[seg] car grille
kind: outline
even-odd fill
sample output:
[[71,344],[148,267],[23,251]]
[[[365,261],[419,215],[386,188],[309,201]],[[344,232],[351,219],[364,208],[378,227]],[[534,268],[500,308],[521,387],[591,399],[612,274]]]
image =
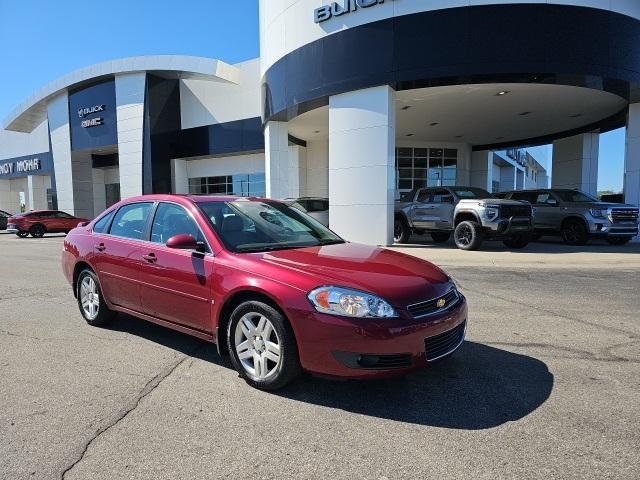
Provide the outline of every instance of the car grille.
[[408,354],[399,354],[395,355],[363,355],[359,363],[362,368],[377,369],[386,369],[410,367],[411,365],[411,356]]
[[461,344],[464,339],[466,325],[466,321],[450,330],[442,333],[425,339],[425,348],[427,361],[434,361],[452,352]]
[[613,223],[622,222],[638,222],[638,209],[622,208],[615,208],[611,210],[610,219]]
[[531,205],[523,204],[521,205],[501,205],[500,210],[500,214],[501,218],[522,217],[531,217],[532,211]]
[[[422,302],[408,306],[407,309],[414,318],[419,318],[445,311],[455,305],[459,300],[459,295],[454,288],[444,295],[428,301]],[[442,299],[446,300],[444,306],[438,307],[438,301]]]

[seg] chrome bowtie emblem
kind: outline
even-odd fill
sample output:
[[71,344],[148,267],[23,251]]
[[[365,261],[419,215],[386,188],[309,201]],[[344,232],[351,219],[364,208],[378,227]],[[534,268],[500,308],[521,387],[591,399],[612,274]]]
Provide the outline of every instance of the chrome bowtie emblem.
[[437,308],[441,308],[445,306],[446,302],[447,301],[443,298],[442,298],[438,300],[436,304]]

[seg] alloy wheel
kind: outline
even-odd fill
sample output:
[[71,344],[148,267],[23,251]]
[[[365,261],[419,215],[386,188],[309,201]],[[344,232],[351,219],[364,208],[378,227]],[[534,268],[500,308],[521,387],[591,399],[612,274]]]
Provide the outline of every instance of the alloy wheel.
[[262,314],[255,312],[244,314],[235,328],[235,349],[242,366],[251,377],[260,380],[267,379],[276,372],[281,361],[281,342],[270,320]]
[[97,316],[99,312],[100,300],[96,283],[90,276],[85,276],[82,280],[80,287],[80,300],[83,311],[88,320],[94,320]]
[[467,246],[471,244],[473,237],[473,232],[471,228],[467,225],[462,225],[455,231],[456,237],[456,243],[463,246]]

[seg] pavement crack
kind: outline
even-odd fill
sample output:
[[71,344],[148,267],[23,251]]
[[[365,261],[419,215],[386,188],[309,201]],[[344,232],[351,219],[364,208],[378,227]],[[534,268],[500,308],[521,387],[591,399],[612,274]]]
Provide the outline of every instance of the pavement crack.
[[67,474],[79,464],[84,458],[90,447],[98,438],[117,425],[122,421],[139,406],[143,399],[153,392],[157,387],[188,359],[192,357],[197,351],[208,344],[205,342],[199,344],[189,352],[180,356],[177,362],[170,364],[148,381],[135,398],[122,410],[107,423],[94,432],[94,433],[83,446],[81,451],[77,458],[61,472],[61,479],[64,480]]
[[4,335],[16,337],[21,338],[25,338],[35,340],[43,340],[40,338],[26,335],[18,334],[5,330],[0,330],[0,333],[4,334]]

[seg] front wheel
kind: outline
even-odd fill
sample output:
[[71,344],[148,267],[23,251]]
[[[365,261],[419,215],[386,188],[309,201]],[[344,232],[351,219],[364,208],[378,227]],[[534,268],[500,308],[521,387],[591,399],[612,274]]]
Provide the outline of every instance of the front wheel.
[[29,232],[25,231],[18,231],[20,232],[16,232],[16,235],[21,238],[26,238],[29,234]]
[[410,237],[411,232],[406,220],[402,216],[394,219],[394,243],[407,243]]
[[482,227],[479,223],[472,221],[461,221],[456,227],[454,233],[454,240],[457,247],[463,250],[475,250],[479,249],[483,241]]
[[503,239],[503,243],[506,247],[514,249],[521,249],[525,247],[529,244],[531,240],[531,236],[528,234],[518,234],[504,240]]
[[86,269],[80,273],[77,283],[77,300],[80,311],[87,323],[92,326],[99,326],[109,323],[115,316],[115,312],[109,310],[105,302],[97,277],[93,271]]
[[562,238],[567,245],[582,246],[587,244],[589,237],[588,231],[586,225],[581,221],[577,219],[569,219],[563,224],[561,231]]
[[262,390],[275,390],[281,388],[295,379],[302,371],[293,330],[283,315],[271,306],[259,301],[248,301],[239,305],[232,314],[227,333],[227,339],[231,355],[232,363],[240,375],[249,385]]
[[632,237],[628,236],[624,236],[622,237],[608,237],[606,238],[606,242],[614,246],[620,246],[625,245],[630,242],[630,241]]

